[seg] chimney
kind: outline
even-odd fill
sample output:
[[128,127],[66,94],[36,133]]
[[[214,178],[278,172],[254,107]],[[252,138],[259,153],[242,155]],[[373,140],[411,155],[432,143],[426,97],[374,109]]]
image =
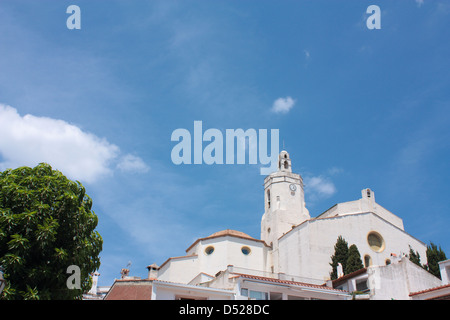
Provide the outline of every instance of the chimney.
[[148,273],[148,279],[157,279],[158,275],[159,266],[154,263],[148,266],[147,265]]
[[98,278],[100,275],[101,274],[96,271],[95,272],[91,274],[92,278],[92,282],[93,282],[92,286],[88,293],[91,294],[96,295],[97,293]]

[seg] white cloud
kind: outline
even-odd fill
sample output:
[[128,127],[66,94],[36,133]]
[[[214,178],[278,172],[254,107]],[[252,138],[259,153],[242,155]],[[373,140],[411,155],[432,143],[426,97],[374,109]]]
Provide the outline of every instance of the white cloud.
[[[14,108],[0,104],[0,170],[22,166],[34,166],[42,162],[48,163],[55,169],[59,170],[70,178],[87,182],[93,182],[102,176],[112,174],[112,165],[120,153],[119,147],[92,134],[83,131],[78,127],[61,120],[44,117],[39,117],[28,114],[22,117]],[[144,165],[141,158],[124,156],[121,163],[121,170],[131,170],[142,169]],[[122,163],[124,158],[127,164]]]
[[418,7],[420,7],[424,4],[424,0],[415,0],[416,4],[417,2]]
[[316,177],[311,177],[305,178],[305,186],[312,195],[323,197],[329,197],[336,193],[336,188],[334,184],[328,179],[324,177],[320,176],[314,176]]
[[337,167],[331,167],[331,168],[327,170],[327,173],[332,176],[335,175],[342,173],[344,170],[344,169]]
[[310,52],[308,50],[304,50],[305,58],[308,59],[310,58]]
[[144,173],[149,171],[149,168],[141,158],[130,154],[127,154],[121,158],[118,164],[117,163],[117,168],[123,171],[130,172],[135,172]]
[[275,113],[283,113],[283,114],[288,112],[291,110],[295,103],[295,99],[294,101],[291,97],[287,97],[285,98],[279,98],[274,102],[271,110]]

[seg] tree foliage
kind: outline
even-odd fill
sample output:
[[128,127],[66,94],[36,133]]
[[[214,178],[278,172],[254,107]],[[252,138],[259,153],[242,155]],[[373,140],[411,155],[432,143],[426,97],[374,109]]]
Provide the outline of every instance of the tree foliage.
[[356,245],[352,244],[349,248],[348,253],[348,257],[346,263],[345,274],[349,274],[353,272],[361,269],[364,268],[361,258],[360,253]]
[[427,249],[426,253],[427,257],[427,264],[425,267],[426,270],[432,274],[440,279],[441,279],[439,264],[438,263],[447,259],[445,253],[441,248],[441,246],[437,247],[433,242],[430,242],[430,245],[427,245]]
[[348,257],[348,243],[344,240],[342,236],[339,236],[336,243],[334,247],[335,251],[333,256],[331,257],[331,261],[330,265],[332,268],[330,275],[331,280],[334,280],[338,278],[337,271],[338,262],[339,263],[341,263],[344,271],[346,270],[346,265]]
[[[99,268],[100,264],[99,254],[102,249],[103,240],[95,229],[99,220],[92,210],[92,202],[81,183],[69,180],[61,172],[54,170],[47,164],[40,164],[34,168],[22,167],[0,172],[0,264],[3,268],[7,285],[3,292],[2,299],[80,299],[83,293],[91,287],[90,274]],[[80,289],[68,289],[66,282],[69,276],[67,269],[71,264],[80,267]]]
[[334,247],[335,252],[331,257],[331,261],[330,266],[332,267],[332,271],[330,273],[330,279],[334,280],[338,278],[337,269],[338,263],[341,263],[343,273],[346,274],[356,271],[364,267],[361,259],[359,251],[356,245],[352,244],[349,248],[346,240],[341,236],[339,236],[336,243]]
[[422,263],[421,265],[420,253],[419,255],[418,251],[414,251],[410,245],[409,258],[409,260],[417,265],[421,267],[423,267]]
[[423,268],[435,276],[441,279],[440,269],[438,263],[447,259],[445,253],[440,246],[438,247],[432,242],[430,242],[430,245],[427,245],[426,255],[427,257],[427,263],[422,265],[421,263],[420,254],[416,251],[413,250],[410,245],[409,257],[410,261]]

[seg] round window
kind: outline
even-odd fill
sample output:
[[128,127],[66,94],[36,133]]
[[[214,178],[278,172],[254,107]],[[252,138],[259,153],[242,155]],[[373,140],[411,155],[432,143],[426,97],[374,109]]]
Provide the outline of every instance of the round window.
[[212,246],[207,247],[205,250],[205,252],[207,255],[211,255],[214,251],[214,247]]
[[376,252],[381,252],[384,250],[385,246],[384,240],[380,234],[376,232],[369,232],[367,240],[369,245],[372,250]]
[[242,253],[245,255],[249,255],[251,253],[251,249],[248,247],[245,246],[241,248]]

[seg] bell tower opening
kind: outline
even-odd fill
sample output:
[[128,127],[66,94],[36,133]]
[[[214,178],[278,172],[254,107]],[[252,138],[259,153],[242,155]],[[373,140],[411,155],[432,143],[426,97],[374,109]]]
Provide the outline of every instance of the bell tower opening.
[[280,152],[278,162],[278,171],[288,172],[292,172],[291,165],[291,160],[287,151],[284,150]]

